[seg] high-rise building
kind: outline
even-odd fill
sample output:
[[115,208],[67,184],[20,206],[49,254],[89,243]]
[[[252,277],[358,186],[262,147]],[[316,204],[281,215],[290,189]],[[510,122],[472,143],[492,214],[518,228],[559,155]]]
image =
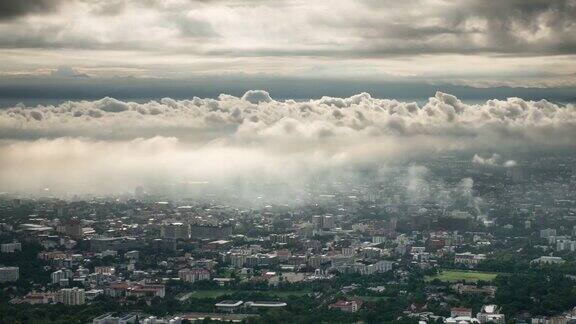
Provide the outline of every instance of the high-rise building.
[[323,217],[322,228],[325,229],[332,229],[335,227],[335,223],[334,218],[332,215],[326,215]]
[[53,284],[60,284],[63,280],[67,280],[72,277],[73,274],[72,271],[71,271],[67,269],[61,269],[63,270],[58,270],[54,272],[52,272],[51,276],[51,280]]
[[331,215],[323,215],[325,216],[319,215],[314,215],[312,218],[312,222],[314,226],[315,229],[333,229],[335,226],[335,221],[333,216]]
[[62,289],[57,292],[56,299],[57,303],[62,303],[66,305],[81,305],[85,304],[85,290],[75,287],[73,288],[68,288]]
[[323,218],[321,215],[314,215],[312,219],[312,223],[313,223],[315,229],[320,229],[322,228]]
[[9,282],[14,282],[18,280],[19,278],[19,267],[0,267],[0,283]]
[[395,231],[397,228],[397,218],[392,218],[391,220],[390,218],[389,228],[393,231]]
[[183,223],[169,223],[167,224],[163,224],[161,228],[161,234],[162,238],[175,239],[190,239],[190,225]]
[[75,217],[70,219],[65,222],[65,233],[71,237],[74,238],[81,238],[83,235],[82,227],[81,225],[81,221],[77,218]]

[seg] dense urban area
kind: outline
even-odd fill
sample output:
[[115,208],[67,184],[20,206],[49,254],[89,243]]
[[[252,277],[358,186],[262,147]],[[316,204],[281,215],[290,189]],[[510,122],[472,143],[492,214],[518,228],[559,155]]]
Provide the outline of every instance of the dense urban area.
[[[50,197],[49,189],[33,198],[3,193],[0,200],[0,323],[117,323],[172,324],[201,322],[284,323],[576,323],[576,157],[573,153],[552,155],[545,152],[504,162],[497,155],[439,156],[405,165],[376,170],[361,170],[363,177],[333,177],[328,174],[302,186],[290,203],[279,203],[275,191],[263,185],[240,198],[226,193],[226,200],[210,192],[209,184],[197,183],[135,188],[134,192],[118,197],[75,197],[65,200]],[[230,186],[230,191],[243,189]]]

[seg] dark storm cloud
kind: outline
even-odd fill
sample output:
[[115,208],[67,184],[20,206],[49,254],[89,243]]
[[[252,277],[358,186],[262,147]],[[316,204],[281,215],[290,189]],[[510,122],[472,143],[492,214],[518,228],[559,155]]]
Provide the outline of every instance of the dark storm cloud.
[[[392,19],[385,15],[374,15],[366,19],[357,16],[350,19],[348,24],[339,27],[354,31],[362,39],[370,42],[366,44],[359,44],[357,54],[369,56],[409,55],[441,53],[468,54],[487,53],[524,55],[551,55],[576,53],[576,0],[479,0],[447,1],[441,6],[427,6],[426,1],[414,0],[397,4],[397,2],[365,0],[365,5],[377,12],[385,12],[391,8],[406,10],[406,14],[401,14]],[[424,13],[413,14],[409,9],[429,7]],[[325,23],[331,25],[335,23],[326,19]]]
[[[351,13],[344,18],[336,15],[314,16],[315,28],[328,28],[338,34],[351,35],[347,42],[331,45],[329,41],[320,46],[304,48],[298,47],[222,48],[208,52],[212,55],[253,57],[266,56],[303,56],[354,58],[370,58],[441,54],[493,54],[514,56],[567,55],[576,54],[576,0],[545,1],[541,0],[478,0],[446,1],[440,5],[421,0],[402,1],[381,1],[365,0],[360,2],[359,11]],[[428,10],[416,10],[424,7]]]
[[32,13],[44,13],[49,12],[54,10],[61,4],[62,0],[0,0],[0,20],[12,19]]
[[[470,19],[479,18],[487,23],[483,32],[488,38],[491,44],[503,48],[505,53],[507,48],[511,48],[520,52],[525,45],[530,47],[525,49],[537,52],[552,53],[576,53],[576,0],[510,0],[506,1],[490,0],[477,0],[471,1],[449,14],[448,23],[456,28],[461,27]],[[544,33],[547,35],[539,37],[538,33]]]

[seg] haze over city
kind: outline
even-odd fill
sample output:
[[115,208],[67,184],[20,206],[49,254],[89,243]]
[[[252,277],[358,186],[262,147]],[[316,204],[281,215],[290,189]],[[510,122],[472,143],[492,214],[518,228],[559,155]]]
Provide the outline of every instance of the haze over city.
[[575,323],[576,319],[576,0],[553,0],[0,0],[0,323],[142,323],[147,324],[233,321],[247,323]]

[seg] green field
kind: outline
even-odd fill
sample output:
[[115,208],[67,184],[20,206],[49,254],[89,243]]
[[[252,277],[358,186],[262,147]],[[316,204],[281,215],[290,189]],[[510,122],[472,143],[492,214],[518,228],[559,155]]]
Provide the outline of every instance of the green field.
[[424,279],[427,281],[431,281],[437,279],[444,282],[456,282],[464,280],[467,282],[488,281],[487,282],[494,280],[498,274],[496,273],[483,272],[473,271],[451,270],[445,270],[434,276],[428,276]]

